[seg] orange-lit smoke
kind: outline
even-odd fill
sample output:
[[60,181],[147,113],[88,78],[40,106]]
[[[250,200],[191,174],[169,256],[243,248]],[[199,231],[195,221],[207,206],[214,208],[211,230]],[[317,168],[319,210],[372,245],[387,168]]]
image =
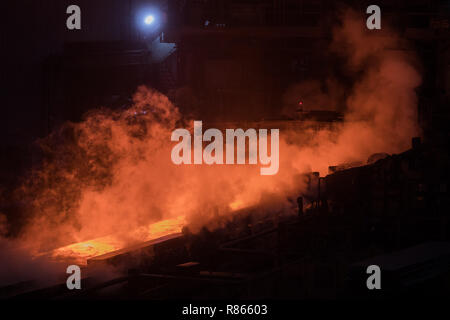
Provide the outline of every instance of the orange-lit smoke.
[[[318,171],[323,175],[327,173],[328,166],[346,162],[359,161],[365,162],[370,155],[377,152],[396,153],[410,148],[411,137],[419,134],[417,123],[417,98],[415,90],[421,83],[421,78],[418,72],[414,55],[406,50],[406,44],[396,33],[384,26],[382,30],[366,30],[364,18],[350,9],[341,13],[341,24],[334,29],[331,51],[344,59],[347,72],[355,77],[350,89],[345,89],[338,83],[333,75],[323,81],[329,90],[326,94],[321,90],[320,82],[316,80],[298,84],[289,89],[287,97],[306,95],[313,103],[317,103],[317,109],[324,109],[327,105],[330,110],[344,111],[344,123],[329,129],[320,130],[305,137],[302,133],[294,135],[302,141],[303,147],[290,149],[298,160],[295,165],[299,170],[304,169]],[[345,106],[338,106],[337,102],[341,100],[345,90],[349,93],[345,96]]]
[[[240,208],[263,203],[269,208],[291,207],[286,197],[299,195],[303,185],[298,175],[310,171],[320,171],[322,175],[327,173],[328,166],[348,161],[363,160],[377,152],[396,153],[408,148],[411,137],[417,134],[415,89],[420,83],[420,77],[410,58],[404,51],[396,50],[401,42],[395,34],[386,30],[381,33],[366,30],[364,21],[348,10],[342,16],[342,24],[335,29],[331,50],[346,59],[348,69],[355,74],[354,82],[346,98],[345,121],[331,129],[307,130],[300,132],[280,132],[280,169],[276,176],[260,176],[259,166],[243,165],[173,165],[170,155],[174,143],[170,143],[170,134],[175,128],[192,126],[192,119],[184,119],[176,107],[163,95],[145,87],[140,87],[135,94],[133,107],[125,111],[97,110],[87,115],[83,122],[68,124],[41,142],[47,157],[41,168],[34,171],[29,183],[20,191],[24,199],[32,203],[32,209],[20,239],[35,250],[41,251],[116,234],[126,243],[144,239],[146,235],[130,232],[157,221],[185,216],[194,231],[218,217],[223,217]],[[330,101],[342,98],[342,91],[337,86],[324,97],[322,92],[312,90],[310,96],[318,101]]]

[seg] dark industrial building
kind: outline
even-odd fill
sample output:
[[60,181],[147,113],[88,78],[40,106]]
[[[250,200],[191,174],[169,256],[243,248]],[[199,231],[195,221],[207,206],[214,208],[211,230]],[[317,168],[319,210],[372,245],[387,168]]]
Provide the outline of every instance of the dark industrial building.
[[[0,297],[20,299],[39,298],[83,299],[227,299],[350,299],[448,296],[450,292],[450,214],[449,178],[450,170],[449,138],[450,108],[450,5],[448,1],[410,0],[380,1],[383,16],[411,45],[421,62],[422,83],[418,90],[418,122],[422,137],[412,137],[410,150],[397,154],[379,154],[362,163],[330,166],[328,176],[307,172],[308,191],[292,201],[299,204],[298,216],[256,214],[258,207],[239,211],[231,221],[214,231],[205,229],[195,234],[185,227],[182,233],[151,241],[142,245],[88,259],[86,269],[114,265],[121,275],[107,280],[91,277],[83,278],[85,290],[68,292],[64,283],[41,288],[33,281],[0,287]],[[68,1],[50,0],[45,2],[19,1],[10,3],[1,29],[2,59],[1,77],[3,81],[0,152],[0,209],[13,223],[21,219],[21,205],[9,195],[30,167],[40,161],[42,156],[33,143],[67,121],[79,122],[90,109],[102,106],[118,110],[127,108],[137,86],[144,84],[155,88],[169,97],[184,114],[199,117],[219,128],[229,123],[245,123],[249,127],[300,128],[303,122],[313,119],[320,128],[342,122],[341,110],[316,109],[303,100],[304,108],[294,115],[284,114],[286,88],[306,79],[321,79],[331,69],[340,75],[339,62],[328,50],[337,11],[344,4],[365,12],[370,1],[290,0],[116,0],[76,1],[82,9],[83,29],[76,31],[64,30]],[[387,269],[381,292],[366,290],[367,264],[377,264]],[[139,10],[149,5],[160,11],[158,29],[143,29],[135,20]],[[62,12],[47,18],[45,12]],[[14,237],[15,228],[7,236]]]

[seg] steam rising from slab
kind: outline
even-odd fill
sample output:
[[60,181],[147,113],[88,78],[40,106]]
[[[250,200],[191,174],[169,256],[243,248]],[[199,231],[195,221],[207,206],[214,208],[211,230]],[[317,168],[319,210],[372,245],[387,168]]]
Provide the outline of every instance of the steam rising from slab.
[[[415,92],[421,81],[412,56],[406,51],[396,49],[402,46],[398,37],[383,26],[383,34],[366,30],[364,20],[348,9],[342,14],[341,24],[334,29],[331,50],[345,60],[347,72],[355,75],[350,90],[341,90],[334,74],[323,80],[332,88],[325,94],[313,84],[309,96],[317,101],[345,100],[344,122],[321,130],[279,131],[279,170],[276,175],[262,176],[256,166],[231,165],[227,166],[178,166],[171,162],[171,132],[177,128],[193,128],[193,119],[185,119],[167,97],[147,87],[139,87],[134,95],[132,107],[124,111],[101,109],[90,111],[81,123],[68,123],[40,142],[45,158],[41,166],[34,169],[29,179],[16,194],[31,205],[17,241],[38,252],[111,234],[121,234],[125,242],[139,241],[140,234],[127,235],[125,231],[165,219],[186,216],[190,228],[194,231],[204,226],[213,227],[234,213],[235,209],[256,205],[279,210],[292,210],[292,203],[287,199],[300,195],[305,185],[300,177],[303,172],[320,171],[322,175],[327,174],[328,166],[350,161],[365,161],[371,154],[379,152],[395,153],[407,150],[411,137],[418,134],[416,123],[417,98]],[[301,96],[306,84],[299,84],[287,90],[289,94]]]

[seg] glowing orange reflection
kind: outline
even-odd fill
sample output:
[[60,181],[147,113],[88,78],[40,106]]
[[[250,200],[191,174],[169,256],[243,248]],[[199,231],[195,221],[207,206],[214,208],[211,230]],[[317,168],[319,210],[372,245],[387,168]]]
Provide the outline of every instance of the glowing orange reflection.
[[181,232],[182,228],[185,224],[185,216],[181,216],[176,218],[163,220],[137,229],[126,235],[112,235],[77,243],[56,249],[51,253],[51,257],[56,260],[69,260],[82,265],[86,264],[88,259],[100,255],[118,250],[137,242],[143,242],[159,238],[171,234]]

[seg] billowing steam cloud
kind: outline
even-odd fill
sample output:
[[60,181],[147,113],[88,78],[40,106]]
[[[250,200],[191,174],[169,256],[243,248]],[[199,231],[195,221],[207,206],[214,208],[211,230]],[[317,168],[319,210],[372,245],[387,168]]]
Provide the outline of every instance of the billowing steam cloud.
[[400,42],[396,35],[384,29],[382,33],[366,30],[364,21],[351,11],[346,11],[342,16],[342,24],[335,29],[331,50],[345,60],[349,74],[353,74],[352,85],[344,90],[336,83],[334,74],[325,80],[331,89],[324,93],[316,85],[300,84],[292,88],[291,92],[308,89],[309,99],[338,108],[331,101],[345,101],[345,122],[330,129],[280,133],[280,169],[276,176],[260,176],[258,166],[241,165],[223,166],[177,166],[172,163],[170,135],[175,128],[191,126],[194,119],[184,119],[175,106],[164,96],[148,88],[140,87],[135,94],[133,106],[125,111],[97,110],[88,114],[83,122],[68,124],[41,142],[45,155],[45,161],[19,192],[22,198],[33,205],[20,237],[20,241],[39,251],[110,234],[123,234],[138,227],[163,219],[185,215],[194,231],[218,217],[228,215],[233,209],[258,204],[289,206],[288,196],[301,194],[302,184],[299,174],[310,171],[320,171],[322,175],[327,173],[328,166],[348,161],[363,160],[377,152],[396,153],[408,148],[411,137],[417,134],[415,89],[420,83],[420,77],[406,51],[399,50]]
[[[317,80],[295,85],[287,91],[287,99],[295,93],[297,97],[303,95],[317,105],[319,109],[326,108],[344,112],[344,123],[330,130],[321,130],[308,136],[305,140],[303,135],[303,147],[295,151],[297,168],[318,171],[325,175],[329,165],[355,161],[365,161],[371,154],[379,152],[394,153],[409,149],[411,137],[418,134],[417,119],[417,98],[415,90],[421,83],[421,78],[415,66],[416,62],[411,52],[405,50],[405,43],[393,32],[383,26],[383,31],[372,31],[365,28],[363,17],[359,16],[352,10],[345,10],[341,16],[341,24],[334,29],[331,51],[344,58],[347,73],[353,77],[351,88],[345,88],[338,83],[333,75],[325,79],[323,87]],[[340,107],[337,103],[344,98],[345,105]],[[327,93],[323,91],[322,87],[328,88]]]

